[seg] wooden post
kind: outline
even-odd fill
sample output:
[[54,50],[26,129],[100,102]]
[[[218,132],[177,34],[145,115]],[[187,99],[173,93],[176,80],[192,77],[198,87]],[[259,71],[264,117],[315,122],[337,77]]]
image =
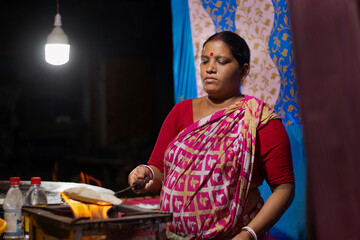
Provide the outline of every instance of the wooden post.
[[360,115],[360,30],[359,1],[352,0],[315,1],[311,0],[289,1],[291,19],[293,24],[294,43],[298,77],[298,83],[301,97],[305,147],[307,159],[307,189],[309,213],[308,219],[313,223],[313,230],[307,239],[357,239],[360,235]]

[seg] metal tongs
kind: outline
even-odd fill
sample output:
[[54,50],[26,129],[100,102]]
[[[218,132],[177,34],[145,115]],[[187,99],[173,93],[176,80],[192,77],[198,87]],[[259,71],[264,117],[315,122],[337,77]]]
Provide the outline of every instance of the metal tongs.
[[144,179],[138,180],[133,183],[134,184],[126,188],[116,192],[115,193],[114,195],[116,196],[121,193],[125,192],[133,188],[136,190],[138,190],[144,188],[146,184],[150,181],[150,177],[148,176],[147,175]]

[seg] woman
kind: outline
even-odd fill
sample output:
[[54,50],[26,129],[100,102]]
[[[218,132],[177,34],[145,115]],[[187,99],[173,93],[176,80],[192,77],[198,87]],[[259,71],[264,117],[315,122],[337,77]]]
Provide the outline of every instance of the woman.
[[[146,177],[152,179],[143,188],[135,192],[140,193],[161,191],[161,210],[173,212],[173,221],[168,224],[167,238],[206,239],[255,239],[266,238],[268,230],[273,226],[291,204],[294,194],[294,180],[289,139],[278,115],[259,99],[241,94],[240,89],[241,84],[249,72],[250,52],[246,42],[235,33],[225,31],[213,35],[204,43],[201,58],[201,79],[207,96],[183,101],[174,106],[164,122],[148,165],[139,165],[129,175],[129,184]],[[273,192],[264,205],[258,189],[264,179],[268,182]]]

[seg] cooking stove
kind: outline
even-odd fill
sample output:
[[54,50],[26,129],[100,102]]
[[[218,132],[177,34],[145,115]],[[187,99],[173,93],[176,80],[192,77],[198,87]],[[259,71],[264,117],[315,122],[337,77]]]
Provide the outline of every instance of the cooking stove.
[[109,219],[96,219],[91,220],[86,218],[75,218],[71,209],[68,205],[50,205],[45,207],[25,206],[23,208],[22,214],[29,219],[29,235],[30,239],[62,240],[72,239],[79,240],[115,239],[144,240],[160,240],[165,239],[166,223],[172,220],[172,214],[163,212],[152,211],[135,206],[123,203],[117,206],[113,206],[108,212]]

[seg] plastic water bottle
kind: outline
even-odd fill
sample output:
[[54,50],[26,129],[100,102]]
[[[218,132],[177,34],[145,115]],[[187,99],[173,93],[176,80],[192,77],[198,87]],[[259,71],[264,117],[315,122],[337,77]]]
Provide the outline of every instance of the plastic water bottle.
[[24,239],[24,234],[22,230],[23,222],[22,218],[21,209],[23,205],[23,197],[21,192],[19,188],[20,178],[18,177],[10,177],[10,188],[7,193],[3,205],[4,215],[4,219],[7,224],[6,229],[4,233],[4,239]]
[[[44,190],[41,186],[41,178],[39,177],[32,177],[31,180],[31,185],[25,197],[25,205],[29,205],[46,206],[47,204],[47,197]],[[25,217],[25,239],[29,239],[29,230],[30,226],[29,219],[28,217]]]
[[46,206],[47,204],[47,197],[44,190],[41,186],[41,178],[39,177],[32,177],[31,180],[31,186],[26,195],[25,200],[25,205],[35,205]]

